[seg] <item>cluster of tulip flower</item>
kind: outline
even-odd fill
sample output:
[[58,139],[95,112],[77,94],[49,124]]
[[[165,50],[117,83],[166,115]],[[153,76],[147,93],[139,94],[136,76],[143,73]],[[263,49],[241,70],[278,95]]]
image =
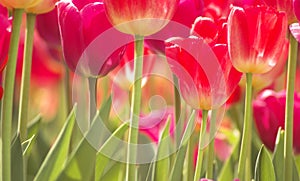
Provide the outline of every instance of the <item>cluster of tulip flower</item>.
[[1,101],[0,180],[6,181],[41,180],[133,180],[238,181],[258,180],[267,181],[300,181],[300,74],[298,50],[300,39],[300,0],[0,0],[0,97]]

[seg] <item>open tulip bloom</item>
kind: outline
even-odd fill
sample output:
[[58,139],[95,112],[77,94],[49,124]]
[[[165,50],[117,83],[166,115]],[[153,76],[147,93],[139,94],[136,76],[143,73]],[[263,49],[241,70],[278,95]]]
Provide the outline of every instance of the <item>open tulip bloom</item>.
[[102,181],[106,180],[131,181],[278,181],[300,181],[300,73],[298,47],[300,40],[300,0],[91,0],[0,0],[0,151],[0,181],[31,180],[37,181],[54,180]]

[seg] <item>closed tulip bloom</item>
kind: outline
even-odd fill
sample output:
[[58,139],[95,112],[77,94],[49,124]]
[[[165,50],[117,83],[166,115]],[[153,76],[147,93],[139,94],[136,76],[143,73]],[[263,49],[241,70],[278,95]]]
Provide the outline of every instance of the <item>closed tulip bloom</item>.
[[[68,1],[60,1],[58,4],[58,18],[64,56],[66,62],[70,69],[85,76],[105,76],[110,71],[118,65],[124,51],[122,47],[114,52],[107,52],[105,48],[107,47],[107,41],[111,39],[107,37],[106,41],[97,42],[97,50],[94,49],[90,51],[86,51],[89,45],[99,36],[104,32],[112,27],[106,17],[104,9],[103,3],[97,2],[85,4],[80,1],[76,1],[72,2]],[[120,36],[119,32],[116,30],[111,32],[111,36],[117,37]]]
[[0,4],[1,4],[6,7],[12,9],[22,9],[31,8],[31,7],[35,6],[41,2],[45,0],[0,0]]
[[221,106],[228,99],[240,80],[241,74],[234,69],[229,59],[227,48],[226,44],[218,44],[211,47],[207,44],[206,44],[202,38],[192,36],[186,39],[178,38],[169,39],[166,44],[166,55],[172,71],[179,79],[181,93],[186,102],[195,109],[210,110]]
[[230,56],[234,67],[241,72],[246,73],[255,73],[253,74],[265,73],[271,70],[277,63],[281,56],[282,48],[286,42],[287,24],[287,19],[285,13],[276,11],[273,9],[266,7],[256,6],[258,7],[248,7],[244,9],[239,7],[233,7],[228,18],[228,44]]
[[[253,103],[253,113],[257,130],[262,141],[270,150],[274,150],[276,137],[279,128],[284,129],[285,111],[286,97],[286,91],[276,92],[272,90],[266,90],[261,93]],[[295,153],[300,154],[300,142],[298,138],[300,137],[300,95],[295,92],[294,102],[295,100],[294,107],[294,132],[293,130],[294,143],[293,144]]]
[[49,12],[54,9],[55,5],[55,3],[59,0],[42,0],[41,2],[34,6],[27,8],[26,11],[28,13],[39,14],[43,14]]
[[179,0],[119,0],[103,0],[107,15],[111,23],[120,31],[127,34],[145,36],[153,34],[161,30],[165,26],[166,26],[169,21],[173,16],[178,6]]

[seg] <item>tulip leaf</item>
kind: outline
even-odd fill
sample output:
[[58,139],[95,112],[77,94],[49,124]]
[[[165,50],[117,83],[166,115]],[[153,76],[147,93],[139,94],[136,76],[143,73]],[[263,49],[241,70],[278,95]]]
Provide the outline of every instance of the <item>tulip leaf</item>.
[[273,157],[273,163],[275,171],[276,176],[276,180],[279,181],[284,181],[284,172],[283,174],[284,168],[284,134],[284,130],[283,130],[280,128],[279,127],[276,139],[276,142]]
[[120,181],[124,180],[125,176],[125,174],[126,164],[118,162],[114,163],[110,169],[109,169],[107,173],[106,173],[101,177],[101,181]]
[[238,156],[237,155],[239,150],[240,134],[235,134],[239,132],[231,131],[229,131],[225,129],[223,130],[221,129],[220,131],[222,132],[233,146],[233,151],[231,155],[225,162],[221,170],[219,175],[218,180],[227,181],[231,181],[234,179],[234,175],[235,173],[234,171],[235,167],[235,163],[237,159]]
[[275,171],[273,165],[271,158],[267,150],[263,144],[258,154],[255,167],[255,181],[267,181],[265,180],[272,181],[276,181]]
[[[99,129],[103,124],[102,120],[108,120],[109,115],[111,107],[111,99],[109,99],[96,114],[92,122],[91,128],[88,130],[87,134],[83,137],[78,145],[72,153],[65,166],[63,170],[59,176],[57,180],[63,181],[76,180],[90,180],[93,176],[95,169],[95,165],[96,155],[97,151],[94,144],[100,143],[101,136],[98,134],[102,132]],[[101,119],[100,121],[99,116]]]
[[11,179],[14,181],[22,181],[24,180],[23,167],[24,162],[23,161],[23,151],[22,149],[20,135],[18,134],[13,140],[11,148]]
[[155,165],[155,180],[168,180],[169,178],[170,160],[170,145],[171,141],[169,132],[170,126],[170,116],[169,116],[166,123],[165,128],[164,128],[160,138],[156,157],[157,161]]
[[184,163],[184,161],[187,149],[188,141],[192,133],[195,126],[195,111],[193,111],[190,117],[186,127],[185,131],[181,140],[180,147],[177,153],[175,161],[172,169],[171,174],[170,180],[173,181],[178,181],[182,180],[182,174]]
[[102,146],[96,156],[95,178],[95,180],[100,180],[104,170],[106,166],[110,160],[107,156],[102,153],[109,151],[117,150],[118,145],[119,147],[118,139],[122,137],[128,129],[129,126],[127,122],[125,123],[123,123],[109,138]]
[[32,148],[32,146],[35,140],[36,136],[34,134],[32,137],[22,143],[22,148],[24,157],[25,156],[29,156],[30,152]]
[[297,169],[298,173],[300,173],[300,156],[295,156],[295,162]]
[[33,146],[36,141],[36,138],[40,127],[41,119],[42,121],[41,115],[39,115],[35,117],[27,127],[27,131],[28,133],[27,137],[28,139],[22,143],[23,153],[24,156],[29,156],[31,152]]
[[67,158],[69,150],[70,141],[74,124],[75,122],[75,118],[76,106],[75,106],[68,117],[67,120],[58,136],[55,142],[48,153],[37,174],[34,179],[36,181],[52,180],[56,180],[56,179],[63,168],[63,166]]

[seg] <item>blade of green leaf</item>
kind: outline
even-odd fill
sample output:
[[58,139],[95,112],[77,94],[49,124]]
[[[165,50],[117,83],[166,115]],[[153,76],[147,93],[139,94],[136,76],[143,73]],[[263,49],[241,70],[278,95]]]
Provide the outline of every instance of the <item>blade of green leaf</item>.
[[190,137],[195,126],[195,111],[193,111],[190,117],[186,127],[185,131],[181,140],[180,147],[177,153],[175,161],[172,169],[171,174],[170,180],[173,181],[178,181],[182,180],[182,174],[184,163],[184,161],[187,149],[188,140]]
[[109,138],[102,146],[96,156],[96,160],[95,175],[95,179],[96,181],[100,180],[103,172],[107,164],[110,160],[107,156],[102,153],[108,152],[106,150],[113,152],[113,150],[116,150],[117,146],[118,148],[119,143],[117,140],[121,138],[125,133],[128,129],[129,126],[128,123],[123,123]]
[[24,165],[23,156],[23,151],[22,149],[20,136],[18,133],[14,139],[12,143],[11,152],[11,172],[11,179],[14,181],[22,181],[24,180],[24,176],[23,163]]
[[37,181],[52,180],[56,180],[57,177],[61,171],[66,160],[68,155],[70,139],[71,137],[73,127],[75,122],[75,119],[76,105],[68,117],[66,122],[58,136],[55,142],[48,153],[37,174],[34,180]]
[[298,172],[295,158],[294,157],[293,164],[293,181],[299,181],[300,180],[299,176],[299,172]]
[[272,161],[270,156],[263,144],[258,154],[256,163],[255,168],[255,180],[258,181],[267,181],[265,180],[272,181],[276,181],[276,178],[274,169]]
[[28,139],[22,143],[23,153],[24,156],[27,157],[30,155],[32,148],[36,141],[36,136],[38,133],[40,127],[41,119],[42,121],[41,115],[37,115],[30,123],[27,127],[27,133],[28,133],[27,137]]
[[[97,150],[93,146],[88,139],[92,137],[97,139],[92,141],[98,142],[102,139],[99,133],[99,127],[103,123],[102,120],[108,120],[111,107],[111,97],[103,105],[100,110],[95,116],[90,129],[85,137],[81,140],[79,144],[74,150],[57,180],[63,181],[76,180],[90,180],[93,176],[95,169],[95,163]],[[100,115],[101,120],[98,119]]]
[[29,156],[31,149],[35,139],[35,135],[32,136],[32,137],[27,140],[25,140],[22,144],[23,155],[25,156]]
[[218,180],[227,181],[232,181],[234,178],[234,173],[235,167],[234,162],[235,164],[238,158],[238,155],[240,139],[240,134],[235,134],[238,132],[225,130],[220,130],[222,133],[226,135],[226,137],[233,146],[233,151],[229,158],[226,160],[222,168],[218,177]]
[[295,162],[297,169],[298,173],[300,173],[300,156],[299,155],[297,156],[296,154],[295,158]]
[[156,157],[158,161],[156,163],[155,172],[156,180],[168,180],[169,176],[170,163],[170,159],[169,155],[170,153],[170,149],[171,141],[169,132],[170,126],[170,117],[169,115],[166,124],[159,141],[158,149],[157,153],[157,157]]
[[275,147],[273,155],[273,159],[272,159],[275,171],[276,179],[278,181],[284,181],[284,176],[283,172],[284,168],[284,133],[284,129],[283,131],[280,127],[277,134]]

